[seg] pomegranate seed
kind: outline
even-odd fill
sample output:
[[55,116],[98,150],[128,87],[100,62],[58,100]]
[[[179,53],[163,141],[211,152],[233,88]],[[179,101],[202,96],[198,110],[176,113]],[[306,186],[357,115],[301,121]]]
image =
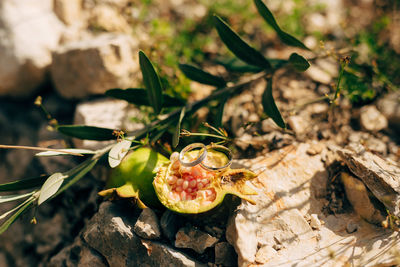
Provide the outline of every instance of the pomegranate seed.
[[197,182],[195,181],[197,180],[192,180],[189,182],[189,186],[192,188],[196,187]]
[[207,185],[209,182],[209,180],[207,179],[203,179],[201,180],[204,185]]
[[192,191],[191,187],[190,189],[189,187],[186,191],[189,193],[193,192]]
[[178,179],[176,183],[178,186],[182,185],[184,181],[183,179]]
[[173,152],[170,157],[170,161],[173,162],[174,162],[178,161],[179,157],[179,153],[177,152]]
[[171,184],[171,185],[176,183],[178,179],[176,176],[169,176],[168,179],[167,178],[169,184]]
[[188,188],[189,182],[186,180],[185,180],[182,185],[182,188],[185,190]]
[[180,165],[179,161],[174,161],[171,167],[173,170],[178,170],[180,166]]
[[203,185],[200,181],[197,185],[198,190],[199,189],[202,189],[203,187]]
[[182,167],[181,166],[180,171],[182,174],[186,173],[186,174],[191,172],[191,171],[190,167]]
[[175,191],[177,192],[181,192],[183,190],[182,187],[178,186],[179,187],[176,187]]

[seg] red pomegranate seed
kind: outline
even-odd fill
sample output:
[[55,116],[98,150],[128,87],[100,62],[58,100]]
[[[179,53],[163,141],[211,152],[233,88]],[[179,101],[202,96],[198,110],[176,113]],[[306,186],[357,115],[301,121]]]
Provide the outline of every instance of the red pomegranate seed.
[[176,183],[179,187],[180,186],[183,184],[184,180],[182,179],[178,179]]
[[168,179],[167,178],[169,184],[171,184],[171,185],[176,183],[178,179],[177,177],[173,175],[174,176],[169,176]]
[[197,180],[192,180],[189,182],[189,186],[192,188],[196,187],[197,182],[195,181]]
[[181,192],[183,190],[182,187],[178,186],[179,187],[176,187],[175,191],[177,192]]
[[198,190],[199,189],[202,189],[203,187],[203,185],[200,181],[197,185]]
[[182,187],[185,191],[188,187],[189,185],[189,182],[186,180],[185,180],[182,185]]

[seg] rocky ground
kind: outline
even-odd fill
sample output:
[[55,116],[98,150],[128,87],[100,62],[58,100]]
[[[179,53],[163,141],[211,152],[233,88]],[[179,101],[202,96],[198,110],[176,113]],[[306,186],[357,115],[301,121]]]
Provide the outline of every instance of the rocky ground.
[[[239,95],[228,101],[224,116],[224,126],[234,138],[235,154],[235,167],[247,167],[260,175],[251,183],[258,193],[254,198],[256,206],[233,198],[235,205],[228,216],[203,219],[183,217],[171,212],[137,208],[129,201],[108,202],[96,195],[104,186],[109,170],[99,165],[84,179],[60,196],[19,220],[0,237],[0,266],[248,266],[389,266],[400,264],[398,226],[387,227],[386,210],[400,217],[400,137],[400,91],[384,92],[371,102],[360,107],[343,98],[334,108],[326,101],[310,102],[331,92],[331,84],[338,75],[338,63],[328,57],[315,61],[303,75],[282,69],[274,79],[274,97],[290,129],[283,131],[262,115],[261,95],[266,85],[265,81],[254,82]],[[61,147],[73,145],[82,148],[97,148],[105,144],[92,141],[66,140],[59,134],[48,129],[48,124],[40,109],[32,103],[40,92],[45,108],[62,124],[74,123],[119,129],[133,130],[144,126],[131,118],[144,116],[140,110],[125,102],[99,96],[109,88],[138,86],[138,71],[137,52],[139,48],[153,45],[146,28],[140,24],[135,3],[123,0],[43,0],[43,5],[35,5],[28,0],[18,2],[5,0],[0,3],[0,28],[9,38],[0,38],[0,79],[7,82],[0,84],[0,144],[6,144]],[[1,150],[0,183],[16,179],[67,170],[76,164],[77,160],[71,157],[38,158],[24,150]],[[307,27],[337,36],[341,35],[339,22],[347,1],[328,1],[326,12],[312,14],[307,19]],[[160,8],[152,16],[173,13],[176,17],[205,15],[205,6],[194,1],[159,1]],[[209,91],[207,87],[192,83],[194,91],[190,99],[197,99]],[[272,57],[286,57],[293,50],[271,49],[267,53]],[[364,11],[371,12],[366,0],[349,7],[357,19],[355,6],[365,6]],[[307,45],[318,47],[314,38],[306,38]],[[397,35],[392,34],[393,49],[398,49]],[[28,224],[34,213],[38,225]],[[0,208],[0,214],[11,208],[3,204]],[[195,118],[204,119],[205,115],[200,111]],[[361,20],[353,30],[367,23]],[[279,5],[271,1],[272,8]]]

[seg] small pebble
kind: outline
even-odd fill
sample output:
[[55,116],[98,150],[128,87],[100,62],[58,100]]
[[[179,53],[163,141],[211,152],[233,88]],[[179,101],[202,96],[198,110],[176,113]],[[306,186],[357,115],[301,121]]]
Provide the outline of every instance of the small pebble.
[[357,231],[358,229],[358,224],[354,223],[353,221],[349,221],[347,224],[346,229],[347,233],[349,233],[349,234]]

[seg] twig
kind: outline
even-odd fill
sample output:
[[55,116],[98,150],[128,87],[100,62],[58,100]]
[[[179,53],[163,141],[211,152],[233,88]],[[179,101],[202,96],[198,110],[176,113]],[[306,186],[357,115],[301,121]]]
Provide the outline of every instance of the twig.
[[84,156],[83,154],[67,151],[60,149],[47,148],[37,147],[24,146],[8,145],[0,145],[0,148],[7,149],[23,149],[41,151],[53,151],[68,154],[76,156]]

